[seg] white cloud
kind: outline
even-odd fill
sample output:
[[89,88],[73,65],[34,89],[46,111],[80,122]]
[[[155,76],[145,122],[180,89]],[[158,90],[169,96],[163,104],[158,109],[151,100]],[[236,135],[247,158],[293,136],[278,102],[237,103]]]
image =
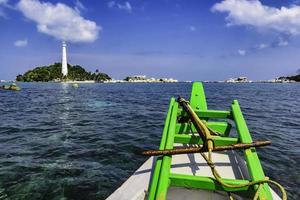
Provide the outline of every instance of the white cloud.
[[108,7],[111,8],[117,8],[121,10],[128,11],[126,12],[130,13],[132,12],[132,8],[131,4],[127,1],[123,4],[119,3],[117,3],[114,1],[109,1],[107,4]]
[[287,33],[295,35],[296,34],[300,34],[300,6],[294,5],[287,7],[282,6],[281,8],[272,7],[270,6],[264,5],[258,0],[250,0],[252,1],[244,0],[224,0],[221,2],[216,4],[212,7],[212,11],[224,12],[228,14],[226,18],[227,24],[228,26],[235,25],[247,25],[255,27],[261,29],[269,29]]
[[78,0],[76,0],[75,5],[75,10],[79,13],[82,11],[86,11],[86,7]]
[[193,32],[194,31],[196,30],[196,27],[194,26],[189,26],[189,30]]
[[264,49],[268,47],[268,45],[263,43],[262,43],[258,45],[258,49]]
[[7,7],[8,3],[8,0],[0,0],[0,17],[5,18],[7,18],[7,16],[5,12],[4,7]]
[[8,2],[8,0],[0,0],[0,5],[3,4],[7,4]]
[[278,46],[283,47],[281,46],[286,46],[290,43],[288,41],[284,40],[279,40],[277,44]]
[[120,4],[118,4],[118,8],[121,9],[122,9],[128,12],[132,12],[132,8],[130,3],[129,2],[125,2],[124,5]]
[[20,0],[16,7],[23,13],[25,17],[37,23],[37,27],[38,31],[54,37],[58,39],[73,42],[92,42],[97,39],[99,30],[102,28],[94,22],[83,18],[76,10],[64,4],[60,3],[54,4],[45,2],[41,2],[38,0]]
[[115,7],[116,3],[115,1],[109,1],[107,4],[109,8],[111,8]]
[[18,40],[14,42],[14,46],[19,47],[24,47],[28,45],[28,40],[26,39],[22,40]]
[[0,7],[0,17],[4,18],[8,18],[7,17],[3,9]]
[[246,50],[239,49],[238,52],[238,54],[242,56],[246,55]]

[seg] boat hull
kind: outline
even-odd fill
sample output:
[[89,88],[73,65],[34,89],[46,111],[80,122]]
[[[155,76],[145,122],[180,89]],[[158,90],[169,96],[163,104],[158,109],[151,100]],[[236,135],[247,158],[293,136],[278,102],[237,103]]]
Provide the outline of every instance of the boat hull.
[[[106,200],[142,200],[147,199],[147,195],[152,173],[155,165],[156,157],[151,157],[130,177],[113,193]],[[237,179],[249,179],[246,163],[238,153],[231,151],[224,152],[213,153],[213,161],[216,163],[216,167],[222,178]],[[196,153],[192,154],[173,155],[172,157],[171,174],[182,174],[201,177],[213,177],[210,168],[202,157],[200,153]],[[198,200],[200,196],[201,199],[228,200],[228,195],[225,191],[196,189],[177,187],[170,187],[167,198],[171,200],[183,200],[181,199]],[[271,188],[271,192],[274,200],[279,200],[281,199]],[[237,195],[234,195],[235,199],[248,199]]]

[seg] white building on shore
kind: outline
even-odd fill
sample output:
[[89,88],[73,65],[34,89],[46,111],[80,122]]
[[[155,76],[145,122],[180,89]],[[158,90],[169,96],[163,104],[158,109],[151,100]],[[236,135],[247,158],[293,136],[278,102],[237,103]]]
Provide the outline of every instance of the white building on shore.
[[285,77],[276,77],[276,78],[265,82],[276,83],[294,83],[295,81],[294,80],[290,80]]
[[173,83],[178,82],[178,80],[171,78],[162,78],[158,79],[154,78],[147,78],[147,76],[145,75],[135,75],[133,76],[127,77],[125,80],[125,82],[142,83]]
[[229,83],[246,83],[253,82],[247,79],[249,78],[245,77],[239,77],[235,78],[230,78],[224,82]]

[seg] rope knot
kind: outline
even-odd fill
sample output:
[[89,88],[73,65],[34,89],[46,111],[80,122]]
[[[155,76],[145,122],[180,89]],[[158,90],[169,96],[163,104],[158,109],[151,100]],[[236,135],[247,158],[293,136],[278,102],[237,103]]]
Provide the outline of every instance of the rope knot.
[[208,166],[212,167],[210,168],[215,168],[215,164],[211,161],[207,161]]

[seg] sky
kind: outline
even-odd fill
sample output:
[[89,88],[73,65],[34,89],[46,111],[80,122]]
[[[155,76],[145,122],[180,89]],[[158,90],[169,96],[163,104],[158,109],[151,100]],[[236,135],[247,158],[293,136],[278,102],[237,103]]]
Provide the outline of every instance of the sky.
[[92,72],[98,69],[116,79],[122,79],[127,76],[142,74],[157,78],[171,77],[180,80],[225,80],[231,77],[246,76],[252,80],[267,80],[279,76],[293,75],[300,67],[300,0],[221,0],[217,1],[209,0],[86,0],[0,0],[0,79],[9,80],[14,80],[17,74],[21,74],[34,67],[48,65],[61,60],[61,41],[67,41],[68,62],[73,65],[78,64]]

